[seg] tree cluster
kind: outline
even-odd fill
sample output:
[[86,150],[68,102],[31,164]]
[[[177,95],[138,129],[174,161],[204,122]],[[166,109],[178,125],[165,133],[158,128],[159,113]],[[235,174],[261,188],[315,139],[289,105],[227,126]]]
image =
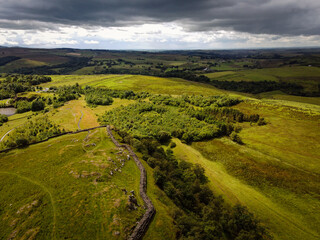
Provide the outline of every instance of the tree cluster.
[[11,56],[8,56],[0,58],[0,66],[7,65],[5,64],[9,63],[13,61],[19,60],[20,58],[21,57]]
[[2,124],[8,121],[8,117],[6,115],[2,114],[0,114],[0,126],[4,125]]
[[109,92],[104,89],[92,88],[90,88],[85,91],[85,99],[87,103],[87,104],[96,105],[110,105],[113,103],[113,99],[110,95]]
[[30,91],[34,88],[31,86],[37,85],[41,83],[50,82],[51,78],[50,77],[34,75],[24,75],[14,74],[16,75],[11,75],[7,76],[4,80],[0,82],[0,99],[4,99],[8,98],[13,97],[18,93],[28,91]]
[[184,95],[180,97],[175,97],[163,95],[154,95],[149,98],[153,103],[158,104],[162,104],[177,107],[185,107],[189,105],[191,105],[199,107],[207,107],[212,105],[213,104],[218,107],[229,106],[227,107],[236,105],[242,101],[238,99],[222,96],[209,96],[195,95],[187,96],[189,95]]
[[119,135],[123,138],[124,141],[132,145],[143,154],[143,158],[154,170],[153,176],[156,183],[176,205],[179,208],[173,212],[172,215],[179,230],[176,235],[177,239],[192,239],[196,240],[219,239],[230,239],[245,240],[252,239],[257,240],[270,239],[269,235],[259,222],[245,207],[238,205],[232,207],[226,204],[220,196],[216,196],[211,190],[208,185],[208,180],[205,174],[205,170],[198,164],[192,164],[185,161],[178,161],[173,154],[171,149],[165,150],[157,140],[153,138],[147,138],[137,139],[128,134],[124,131],[119,131]]
[[279,82],[271,81],[227,81],[211,80],[210,83],[216,87],[222,89],[241,92],[256,94],[264,92],[279,90],[280,90],[289,94],[296,95],[301,95],[304,88],[300,85],[292,83]]
[[[99,120],[104,124],[112,124],[122,130],[126,130],[137,138],[152,137],[161,141],[174,137],[178,138],[187,143],[194,141],[198,141],[210,139],[223,136],[228,136],[234,130],[233,123],[236,122],[250,121],[255,122],[259,119],[259,115],[247,115],[237,110],[229,108],[208,107],[203,109],[198,110],[191,106],[187,107],[177,107],[175,102],[170,101],[171,105],[160,104],[157,102],[141,102],[123,107],[120,107],[105,113]],[[158,101],[163,100],[159,96]]]

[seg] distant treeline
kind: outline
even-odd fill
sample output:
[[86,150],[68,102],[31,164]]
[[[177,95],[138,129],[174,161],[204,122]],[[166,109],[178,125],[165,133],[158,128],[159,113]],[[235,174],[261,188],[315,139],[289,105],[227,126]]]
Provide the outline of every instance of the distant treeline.
[[272,81],[225,81],[211,80],[211,84],[218,88],[227,90],[231,91],[235,91],[256,94],[271,91],[280,90],[290,95],[302,96],[315,97],[320,97],[320,83],[318,87],[318,91],[309,92],[305,91],[303,86],[293,83],[278,82]]
[[13,61],[21,59],[19,58],[21,57],[11,56],[8,56],[0,58],[0,66],[2,66]]
[[303,89],[304,88],[300,85],[289,83],[270,81],[225,81],[211,80],[211,84],[218,88],[233,91],[243,92],[255,94],[265,92],[277,90],[281,90],[289,94],[291,94],[300,93]]
[[26,74],[37,74],[50,75],[65,74],[69,74],[77,70],[87,66],[89,61],[91,60],[91,58],[83,57],[69,57],[70,60],[68,62],[56,65],[46,65],[37,67],[29,68],[25,68],[15,69],[14,71],[15,73]]

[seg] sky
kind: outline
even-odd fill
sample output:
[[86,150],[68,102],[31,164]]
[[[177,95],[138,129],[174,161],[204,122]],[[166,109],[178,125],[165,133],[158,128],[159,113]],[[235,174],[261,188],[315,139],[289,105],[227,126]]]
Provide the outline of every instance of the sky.
[[145,50],[178,49],[227,49],[250,48],[301,47],[320,46],[320,0],[0,0],[0,45],[44,48],[59,48],[64,47],[88,49],[141,49]]

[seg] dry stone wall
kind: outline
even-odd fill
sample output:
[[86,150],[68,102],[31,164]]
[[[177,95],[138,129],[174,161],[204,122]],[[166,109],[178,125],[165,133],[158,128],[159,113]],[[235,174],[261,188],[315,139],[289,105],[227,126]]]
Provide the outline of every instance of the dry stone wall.
[[151,200],[150,199],[147,195],[146,193],[147,187],[147,175],[146,171],[144,167],[137,156],[128,144],[121,144],[116,140],[111,131],[110,126],[107,126],[107,131],[111,139],[116,146],[120,148],[126,148],[129,153],[131,157],[132,157],[139,169],[141,174],[140,177],[140,184],[139,191],[140,195],[144,202],[146,209],[147,209],[145,213],[136,226],[130,237],[127,239],[132,240],[138,240],[142,239],[146,232],[156,212]]

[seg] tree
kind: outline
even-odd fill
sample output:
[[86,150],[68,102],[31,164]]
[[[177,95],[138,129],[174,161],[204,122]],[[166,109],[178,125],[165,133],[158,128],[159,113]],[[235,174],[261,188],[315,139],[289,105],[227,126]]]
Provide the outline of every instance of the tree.
[[239,135],[235,132],[233,131],[230,136],[231,140],[237,143],[242,144],[243,144],[242,140]]
[[31,106],[31,110],[34,111],[40,111],[44,109],[45,108],[45,104],[42,100],[38,99],[37,99],[33,101]]

